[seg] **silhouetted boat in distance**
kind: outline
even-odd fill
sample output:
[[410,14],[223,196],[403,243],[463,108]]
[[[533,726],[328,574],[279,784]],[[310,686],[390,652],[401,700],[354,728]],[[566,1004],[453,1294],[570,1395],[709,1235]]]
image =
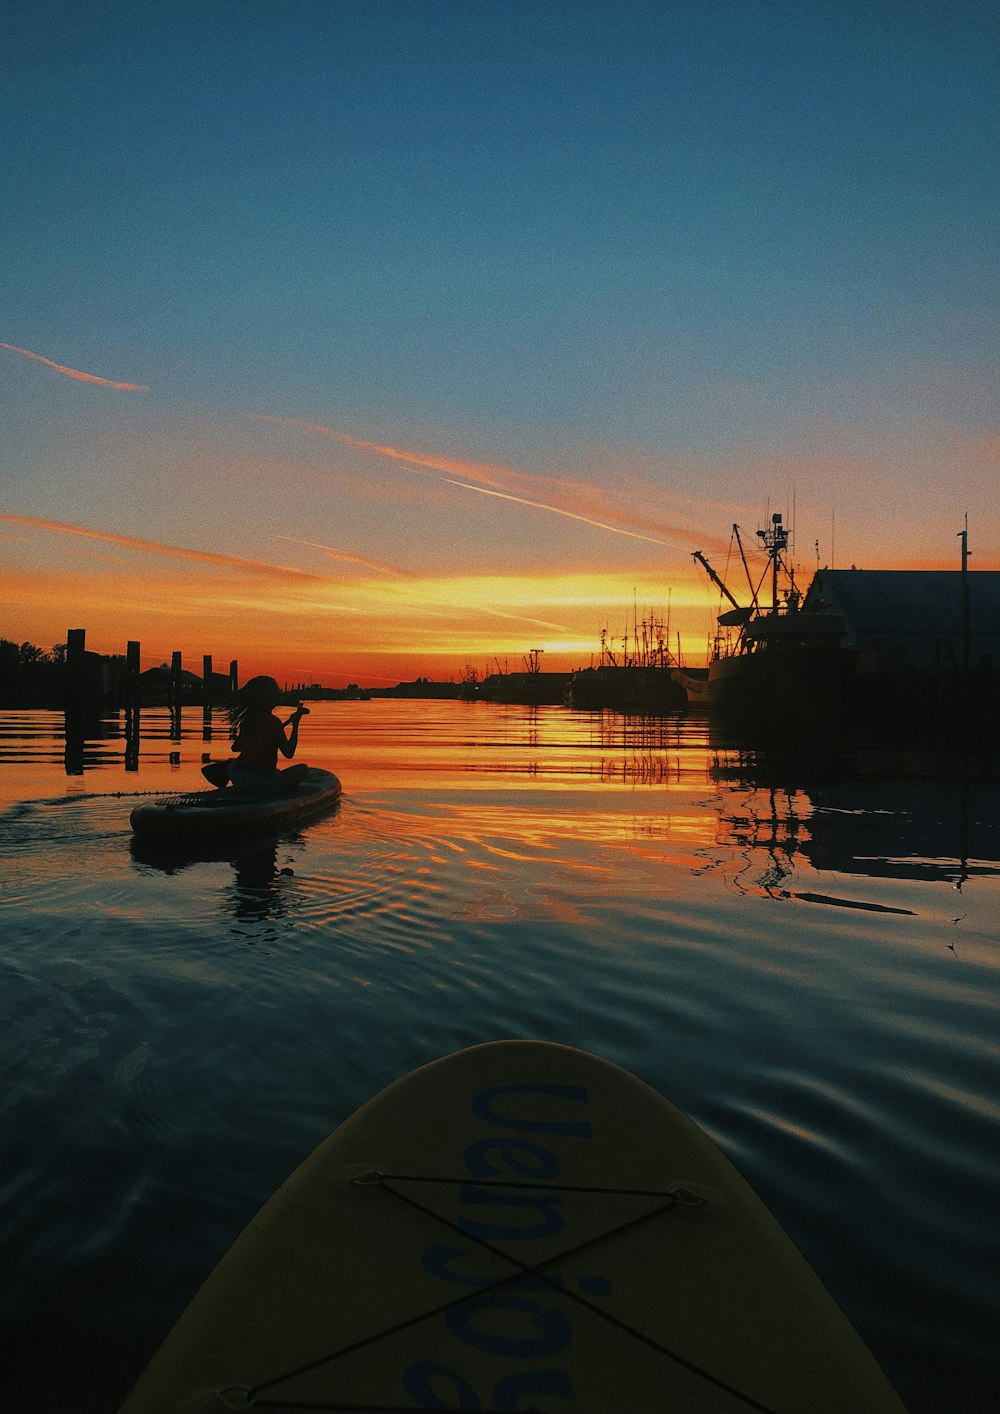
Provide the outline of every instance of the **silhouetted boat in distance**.
[[620,665],[604,664],[579,670],[572,675],[567,686],[564,700],[568,706],[585,710],[608,709],[641,714],[658,715],[682,711],[688,703],[683,686],[676,680],[674,668],[665,666]]
[[575,671],[567,687],[564,699],[566,705],[583,710],[611,710],[642,715],[667,715],[682,711],[688,706],[688,696],[679,677],[679,659],[669,649],[669,618],[665,625],[651,610],[641,621],[636,613],[631,636],[627,628],[620,652],[616,653],[609,643],[607,629],[602,630],[600,658],[598,664]]

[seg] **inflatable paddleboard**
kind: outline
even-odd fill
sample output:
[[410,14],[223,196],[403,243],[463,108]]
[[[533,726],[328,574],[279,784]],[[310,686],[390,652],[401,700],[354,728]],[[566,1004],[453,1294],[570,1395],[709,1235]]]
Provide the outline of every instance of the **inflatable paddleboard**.
[[230,832],[277,828],[314,814],[335,803],[341,794],[341,782],[332,772],[311,767],[307,776],[293,791],[277,796],[256,796],[230,788],[166,797],[137,805],[131,813],[130,824],[136,835],[149,840],[188,842]]
[[697,1125],[635,1077],[596,1056],[550,1043],[507,1041],[473,1047],[425,1066],[386,1088],[336,1129],[273,1196],[211,1274],[123,1406],[122,1414],[193,1414],[239,1409],[318,1408],[346,1410],[583,1411],[588,1414],[730,1414],[751,1409],[780,1414],[906,1414],[902,1405],[856,1333],[763,1204]]

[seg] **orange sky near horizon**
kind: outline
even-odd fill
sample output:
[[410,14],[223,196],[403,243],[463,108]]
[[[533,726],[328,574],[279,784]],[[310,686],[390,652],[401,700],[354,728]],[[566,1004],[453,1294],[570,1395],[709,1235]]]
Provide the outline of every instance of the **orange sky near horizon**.
[[[284,682],[379,685],[425,676],[438,680],[458,679],[469,664],[482,674],[499,666],[518,671],[528,650],[542,648],[542,669],[565,671],[592,663],[599,653],[602,628],[616,653],[638,620],[654,617],[662,624],[671,649],[690,663],[704,663],[720,595],[696,564],[681,562],[669,585],[656,565],[643,570],[554,570],[511,575],[473,568],[452,573],[410,572],[293,537],[275,537],[275,550],[306,548],[316,567],[308,569],[276,559],[271,562],[156,542],[92,528],[0,513],[0,534],[6,542],[5,589],[10,617],[1,636],[49,647],[64,640],[67,628],[85,627],[91,651],[121,653],[130,638],[141,641],[143,668],[166,661],[179,649],[186,667],[200,673],[202,654],[211,653],[218,668],[237,658],[243,678],[264,671]],[[909,560],[888,568],[956,568],[958,560]],[[742,566],[729,560],[728,580],[738,597],[747,598]],[[753,545],[747,545],[758,575],[764,563]],[[727,566],[725,554],[709,555],[720,572]]]
[[[264,671],[285,682],[378,686],[416,678],[458,679],[467,668],[518,670],[531,649],[541,649],[543,669],[565,672],[597,660],[603,630],[617,655],[639,619],[658,620],[670,649],[690,665],[704,663],[722,601],[691,552],[702,549],[741,602],[749,602],[749,586],[730,531],[738,519],[755,586],[766,571],[755,530],[769,521],[775,485],[783,489],[786,524],[809,526],[813,536],[793,541],[792,560],[802,589],[820,563],[877,568],[955,568],[959,562],[956,487],[981,509],[971,528],[974,569],[996,568],[1000,562],[978,546],[984,504],[991,507],[1000,440],[916,418],[898,442],[823,436],[821,444],[747,456],[740,470],[608,447],[577,447],[559,461],[538,455],[533,471],[492,458],[458,454],[444,436],[391,441],[297,418],[158,402],[151,387],[83,372],[7,343],[29,379],[40,364],[52,386],[30,390],[55,412],[47,451],[60,476],[26,478],[34,513],[0,512],[6,616],[0,636],[52,648],[72,628],[86,628],[91,650],[114,654],[138,638],[145,668],[181,651],[186,666],[198,672],[205,652],[221,665],[236,657],[243,677]],[[898,501],[899,466],[905,459],[916,496]],[[958,469],[945,478],[935,468],[946,456]]]
[[543,667],[561,670],[588,664],[599,651],[602,626],[618,641],[633,628],[635,604],[640,616],[670,617],[672,646],[679,630],[686,655],[704,654],[703,632],[693,633],[693,624],[705,620],[705,588],[692,570],[685,590],[666,591],[656,575],[560,572],[515,576],[482,572],[410,574],[347,558],[332,560],[328,572],[309,572],[281,563],[254,562],[45,522],[2,516],[9,544],[37,537],[66,541],[59,568],[15,570],[9,575],[16,629],[3,635],[48,646],[64,639],[67,627],[86,627],[88,648],[104,653],[121,652],[127,639],[140,639],[145,667],[168,659],[176,648],[185,653],[185,665],[199,670],[204,651],[220,663],[236,656],[244,674],[267,671],[282,679],[338,685],[362,679],[371,685],[428,676],[447,681],[473,663],[481,673],[500,663],[517,669],[529,648],[543,649]]

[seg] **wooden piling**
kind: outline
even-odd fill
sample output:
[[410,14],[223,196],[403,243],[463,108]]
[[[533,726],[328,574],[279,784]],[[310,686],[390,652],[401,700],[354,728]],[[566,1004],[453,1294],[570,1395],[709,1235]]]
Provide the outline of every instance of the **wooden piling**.
[[67,713],[75,715],[81,713],[85,707],[86,685],[85,654],[86,630],[80,628],[67,630],[67,640],[65,666],[64,706]]
[[180,679],[182,655],[179,650],[172,653],[168,688],[168,704],[172,709],[176,709],[180,706],[181,696],[181,684]]
[[237,660],[231,660],[229,666],[229,691],[230,697],[234,697],[238,691],[239,685],[238,664]]
[[134,708],[139,705],[141,688],[140,683],[140,641],[127,641],[126,662],[125,705],[129,708]]
[[202,701],[205,710],[211,709],[214,694],[213,671],[213,659],[211,654],[204,654],[203,659],[203,678]]

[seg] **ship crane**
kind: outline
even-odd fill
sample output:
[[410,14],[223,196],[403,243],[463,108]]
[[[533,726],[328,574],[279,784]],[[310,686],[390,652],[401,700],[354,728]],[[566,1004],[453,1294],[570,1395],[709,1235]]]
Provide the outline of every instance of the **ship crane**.
[[718,622],[725,627],[742,626],[753,616],[753,606],[745,607],[740,605],[726,585],[707,560],[701,551],[692,552],[692,558],[699,562],[712,580],[732,605],[733,609],[719,616]]

